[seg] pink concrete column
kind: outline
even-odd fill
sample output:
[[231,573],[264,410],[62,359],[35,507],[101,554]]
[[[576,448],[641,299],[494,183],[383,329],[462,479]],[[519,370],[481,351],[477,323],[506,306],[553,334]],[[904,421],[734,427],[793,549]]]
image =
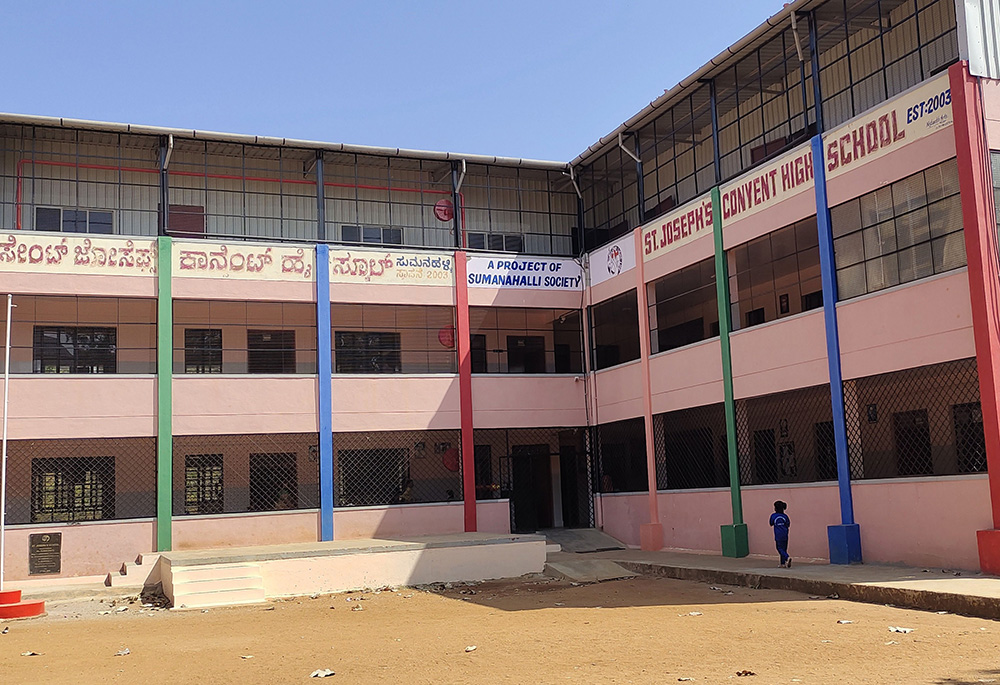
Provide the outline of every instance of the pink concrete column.
[[981,570],[988,573],[1000,576],[1000,453],[1000,410],[998,406],[997,389],[1000,384],[1000,322],[995,314],[1000,308],[1000,266],[997,262],[998,248],[996,216],[992,201],[990,158],[983,125],[983,107],[978,80],[969,73],[967,62],[963,61],[949,67],[950,86],[955,122],[956,150],[973,319],[974,334],[989,477],[989,486],[994,529],[977,532]]
[[467,266],[467,257],[465,251],[455,251],[456,301],[456,345],[458,357],[460,400],[461,445],[465,532],[477,532],[476,488],[473,427],[473,411],[471,373],[471,348]]
[[639,322],[641,377],[642,381],[643,413],[645,431],[645,440],[647,464],[650,523],[640,525],[640,543],[643,550],[660,550],[663,546],[663,530],[659,519],[657,489],[655,447],[653,431],[650,371],[650,333],[646,284],[645,285],[643,251],[641,231],[637,229],[634,233],[635,243],[637,286],[637,303]]

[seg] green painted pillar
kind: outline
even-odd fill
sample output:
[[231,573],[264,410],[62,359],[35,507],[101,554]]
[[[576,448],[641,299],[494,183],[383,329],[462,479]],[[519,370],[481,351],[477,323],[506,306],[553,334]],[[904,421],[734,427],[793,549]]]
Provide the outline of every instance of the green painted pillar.
[[728,557],[746,557],[749,553],[748,530],[743,518],[737,445],[737,435],[731,358],[730,334],[732,329],[730,295],[727,263],[723,243],[721,203],[719,187],[714,187],[711,194],[715,256],[715,269],[718,305],[726,429],[733,523],[721,525],[722,553]]
[[157,414],[158,418],[157,441],[157,551],[167,551],[171,549],[172,535],[172,477],[173,473],[172,444],[172,374],[173,352],[172,279],[172,245],[170,236],[159,236],[158,241],[157,274]]

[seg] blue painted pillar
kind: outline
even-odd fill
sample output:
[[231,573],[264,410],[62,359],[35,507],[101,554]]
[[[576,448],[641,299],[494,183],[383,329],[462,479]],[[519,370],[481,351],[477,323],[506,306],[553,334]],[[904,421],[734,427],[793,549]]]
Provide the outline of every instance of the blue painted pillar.
[[317,370],[318,392],[320,524],[320,541],[330,541],[334,539],[333,502],[334,486],[332,424],[332,363],[329,246],[319,243],[316,247],[316,262],[315,266],[317,315]]
[[831,392],[832,414],[842,524],[828,526],[828,535],[830,562],[836,564],[862,563],[862,555],[859,525],[854,520],[853,504],[850,481],[839,336],[836,310],[837,289],[832,230],[827,194],[822,135],[816,135],[811,141],[813,162],[824,315]]

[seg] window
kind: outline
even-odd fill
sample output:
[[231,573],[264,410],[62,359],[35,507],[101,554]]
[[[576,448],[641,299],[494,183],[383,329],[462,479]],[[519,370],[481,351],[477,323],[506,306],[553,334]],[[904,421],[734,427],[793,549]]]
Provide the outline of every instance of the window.
[[31,523],[66,522],[111,519],[115,518],[115,457],[59,457],[55,458],[32,458],[31,463]]
[[494,479],[492,464],[492,444],[478,444],[474,446],[475,465],[476,499],[493,499],[499,497],[499,487]]
[[249,511],[270,511],[296,509],[298,505],[297,453],[264,453],[249,455]]
[[222,373],[222,329],[185,329],[185,346],[184,350],[185,360],[185,373]]
[[53,207],[36,207],[35,214],[35,230],[44,231],[102,234],[114,234],[113,212],[102,210],[72,209]]
[[331,311],[334,345],[334,367],[337,373],[399,373],[412,374],[457,372],[457,355],[455,347],[455,309],[447,306],[352,304],[334,304]]
[[336,373],[369,373],[373,374],[401,372],[400,341],[400,334],[389,332],[363,332],[337,331],[335,335]]
[[714,259],[707,259],[666,275],[647,285],[648,311],[651,338],[651,353],[657,353],[691,344],[717,335],[718,311],[714,264]]
[[206,223],[205,208],[200,205],[188,205],[170,204],[168,220],[169,226],[169,234],[173,236],[194,237],[199,237],[204,235],[206,231]]
[[469,232],[467,235],[467,246],[471,249],[489,250],[497,252],[524,252],[524,241],[522,235]]
[[823,306],[816,217],[810,217],[735,247],[728,251],[728,258],[733,329],[746,328]]
[[371,506],[393,504],[398,502],[408,480],[409,450],[404,448],[374,448],[368,449],[338,450],[337,454],[339,470],[338,474],[340,489],[337,506]]
[[956,160],[952,159],[830,209],[839,300],[844,300],[964,266],[966,258]]
[[471,307],[470,312],[470,325],[473,373],[507,373],[530,374],[557,373],[581,373],[583,368],[581,317],[579,310],[505,307]]
[[897,473],[901,476],[928,475],[933,473],[933,468],[930,433],[926,409],[893,413],[894,442],[897,461]]
[[175,299],[173,303],[173,373],[279,374],[316,373],[316,309],[314,304],[296,302],[193,300]]
[[385,245],[403,245],[402,229],[389,227],[342,225],[341,230],[342,241],[349,243],[359,243]]
[[979,402],[952,405],[952,409],[955,432],[958,472],[963,473],[983,472],[987,470],[985,441],[983,423],[982,410]]
[[224,512],[223,463],[223,454],[185,455],[185,514],[217,514]]
[[599,492],[605,493],[616,492],[636,492],[648,489],[645,430],[642,418],[636,418],[596,426],[596,438],[599,457],[600,477],[595,486]]
[[36,326],[34,328],[33,369],[34,373],[117,373],[117,333],[115,328],[52,326]]
[[295,330],[247,330],[248,361],[248,373],[269,374],[283,374],[296,373],[296,363]]
[[637,292],[633,289],[592,306],[590,310],[592,357],[592,363],[596,371],[639,358],[639,327],[637,307]]

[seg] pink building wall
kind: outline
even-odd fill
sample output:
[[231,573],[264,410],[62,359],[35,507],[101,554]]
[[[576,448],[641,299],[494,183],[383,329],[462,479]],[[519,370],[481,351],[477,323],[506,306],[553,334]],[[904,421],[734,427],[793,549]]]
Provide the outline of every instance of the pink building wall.
[[561,427],[585,426],[587,422],[584,393],[585,383],[582,376],[513,376],[492,375],[473,377],[473,423],[476,428]]
[[457,376],[394,376],[390,378],[383,376],[341,375],[332,378],[333,431],[454,429],[460,427],[459,388]]
[[173,434],[178,435],[314,432],[318,430],[317,400],[317,379],[313,377],[247,375],[241,376],[197,375],[176,375],[173,379]]

